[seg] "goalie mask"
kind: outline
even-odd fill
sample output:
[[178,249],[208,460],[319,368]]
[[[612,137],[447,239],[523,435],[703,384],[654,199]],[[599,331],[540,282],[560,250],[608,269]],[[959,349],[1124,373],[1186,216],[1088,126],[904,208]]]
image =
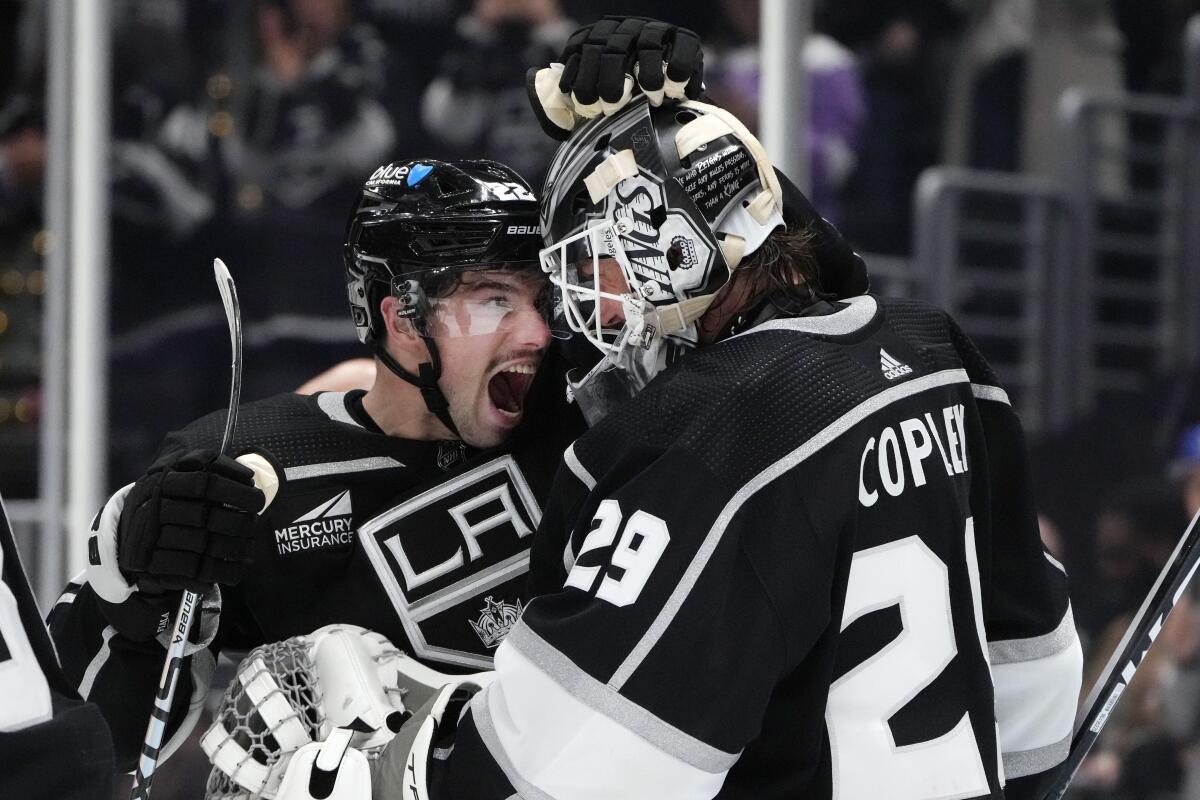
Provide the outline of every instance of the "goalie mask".
[[590,421],[602,414],[609,402],[634,394],[681,352],[697,344],[697,322],[745,256],[755,251],[773,230],[783,226],[781,186],[760,142],[731,114],[715,106],[693,101],[653,107],[643,97],[613,116],[598,118],[578,131],[557,152],[547,177],[540,215],[547,246],[540,253],[541,265],[555,287],[563,319],[575,335],[583,337],[604,356],[584,378],[572,375],[572,390]]

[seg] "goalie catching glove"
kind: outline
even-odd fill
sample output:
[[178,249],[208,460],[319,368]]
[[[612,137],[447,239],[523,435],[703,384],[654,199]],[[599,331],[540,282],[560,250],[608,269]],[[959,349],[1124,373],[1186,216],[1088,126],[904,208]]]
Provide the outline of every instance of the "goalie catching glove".
[[611,115],[627,104],[636,91],[645,94],[653,105],[660,105],[666,99],[698,99],[702,91],[703,56],[699,37],[692,31],[645,17],[606,16],[597,22],[579,29],[569,38],[560,57],[561,62],[541,69],[531,69],[527,75],[527,87],[532,107],[542,129],[553,138],[564,141],[581,120],[604,114]]
[[243,661],[200,745],[213,765],[205,792],[205,800],[250,800],[255,797],[282,800],[369,800],[371,793],[371,766],[410,716],[408,709],[422,706],[438,696],[439,686],[470,676],[448,676],[424,666],[395,648],[385,636],[351,624],[328,625],[310,634],[255,648]]

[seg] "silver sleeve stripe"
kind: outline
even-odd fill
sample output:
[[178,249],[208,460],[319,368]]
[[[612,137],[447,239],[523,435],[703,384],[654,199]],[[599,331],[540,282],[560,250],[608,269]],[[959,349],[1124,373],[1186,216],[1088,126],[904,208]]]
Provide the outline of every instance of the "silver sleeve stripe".
[[566,465],[581,483],[590,491],[595,487],[596,481],[589,471],[585,468],[574,451],[574,442],[567,447],[563,454],[563,460]]
[[1011,406],[1011,402],[1005,390],[997,386],[978,384],[971,383],[971,389],[973,394],[977,399],[988,400],[1002,403]]
[[575,555],[572,549],[569,537],[564,549],[563,556],[563,564],[565,573],[569,575],[573,568],[575,561]]
[[331,420],[361,428],[362,427],[350,414],[346,407],[345,400],[346,392],[322,392],[317,397],[318,406]]
[[289,467],[285,469],[285,479],[290,480],[295,480],[339,474],[396,468],[403,468],[405,464],[393,458],[384,456],[350,460],[346,461],[321,463]]
[[77,689],[82,699],[88,699],[97,676],[107,662],[111,653],[110,640],[118,633],[113,626],[109,625],[102,630],[102,643],[100,648],[87,666]]
[[994,666],[1005,664],[1027,662],[1046,658],[1058,654],[1074,644],[1078,639],[1070,604],[1055,630],[1043,635],[1019,639],[994,641],[989,643],[988,647],[990,663]]
[[1044,556],[1049,563],[1065,575],[1066,571],[1064,565],[1050,554],[1047,552],[1043,552]]
[[1004,753],[1002,757],[1005,779],[1014,779],[1046,771],[1064,762],[1068,756],[1072,737],[1069,733],[1067,736],[1055,743],[1031,750]]
[[667,723],[590,675],[542,638],[523,622],[519,621],[506,638],[507,643],[539,667],[556,683],[585,705],[609,718],[658,749],[686,764],[709,773],[720,773],[729,770],[739,757],[740,753],[729,753],[711,746]]
[[716,549],[728,525],[743,505],[761,489],[817,452],[870,415],[893,403],[928,390],[948,385],[970,383],[964,369],[952,369],[921,376],[888,388],[862,402],[790,453],[754,477],[730,499],[699,547],[695,556],[657,617],[607,683],[611,688],[619,690],[647,656],[676,616]]

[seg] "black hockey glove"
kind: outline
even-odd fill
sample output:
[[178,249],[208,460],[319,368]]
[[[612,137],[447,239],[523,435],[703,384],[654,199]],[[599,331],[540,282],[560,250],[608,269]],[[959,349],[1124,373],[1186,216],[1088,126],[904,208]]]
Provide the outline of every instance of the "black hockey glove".
[[264,507],[264,493],[254,485],[252,470],[231,458],[210,451],[196,450],[185,453],[174,453],[161,458],[129,490],[117,529],[117,562],[126,579],[144,593],[154,594],[175,590],[206,591],[214,584],[235,585],[240,581],[251,556],[256,514]]
[[782,173],[776,169],[783,195],[783,216],[789,228],[807,229],[812,235],[811,245],[818,270],[818,276],[821,290],[835,299],[842,299],[864,294],[869,290],[869,278],[865,261],[853,249],[834,225],[821,216],[805,195]]
[[646,95],[654,106],[660,105],[664,99],[698,99],[703,87],[703,55],[699,38],[693,31],[644,17],[606,16],[597,22],[579,29],[569,38],[557,64],[527,72],[527,87],[532,107],[543,131],[562,142],[582,119],[614,113],[626,104],[637,90]]

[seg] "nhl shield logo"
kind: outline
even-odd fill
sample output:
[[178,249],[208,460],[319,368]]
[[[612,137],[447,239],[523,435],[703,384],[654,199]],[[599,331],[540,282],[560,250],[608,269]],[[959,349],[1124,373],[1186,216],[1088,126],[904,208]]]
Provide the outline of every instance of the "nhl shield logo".
[[481,614],[477,621],[468,621],[486,647],[490,649],[497,647],[518,620],[523,610],[523,606],[519,600],[514,604],[496,601],[490,595],[485,598],[485,608],[481,610]]

